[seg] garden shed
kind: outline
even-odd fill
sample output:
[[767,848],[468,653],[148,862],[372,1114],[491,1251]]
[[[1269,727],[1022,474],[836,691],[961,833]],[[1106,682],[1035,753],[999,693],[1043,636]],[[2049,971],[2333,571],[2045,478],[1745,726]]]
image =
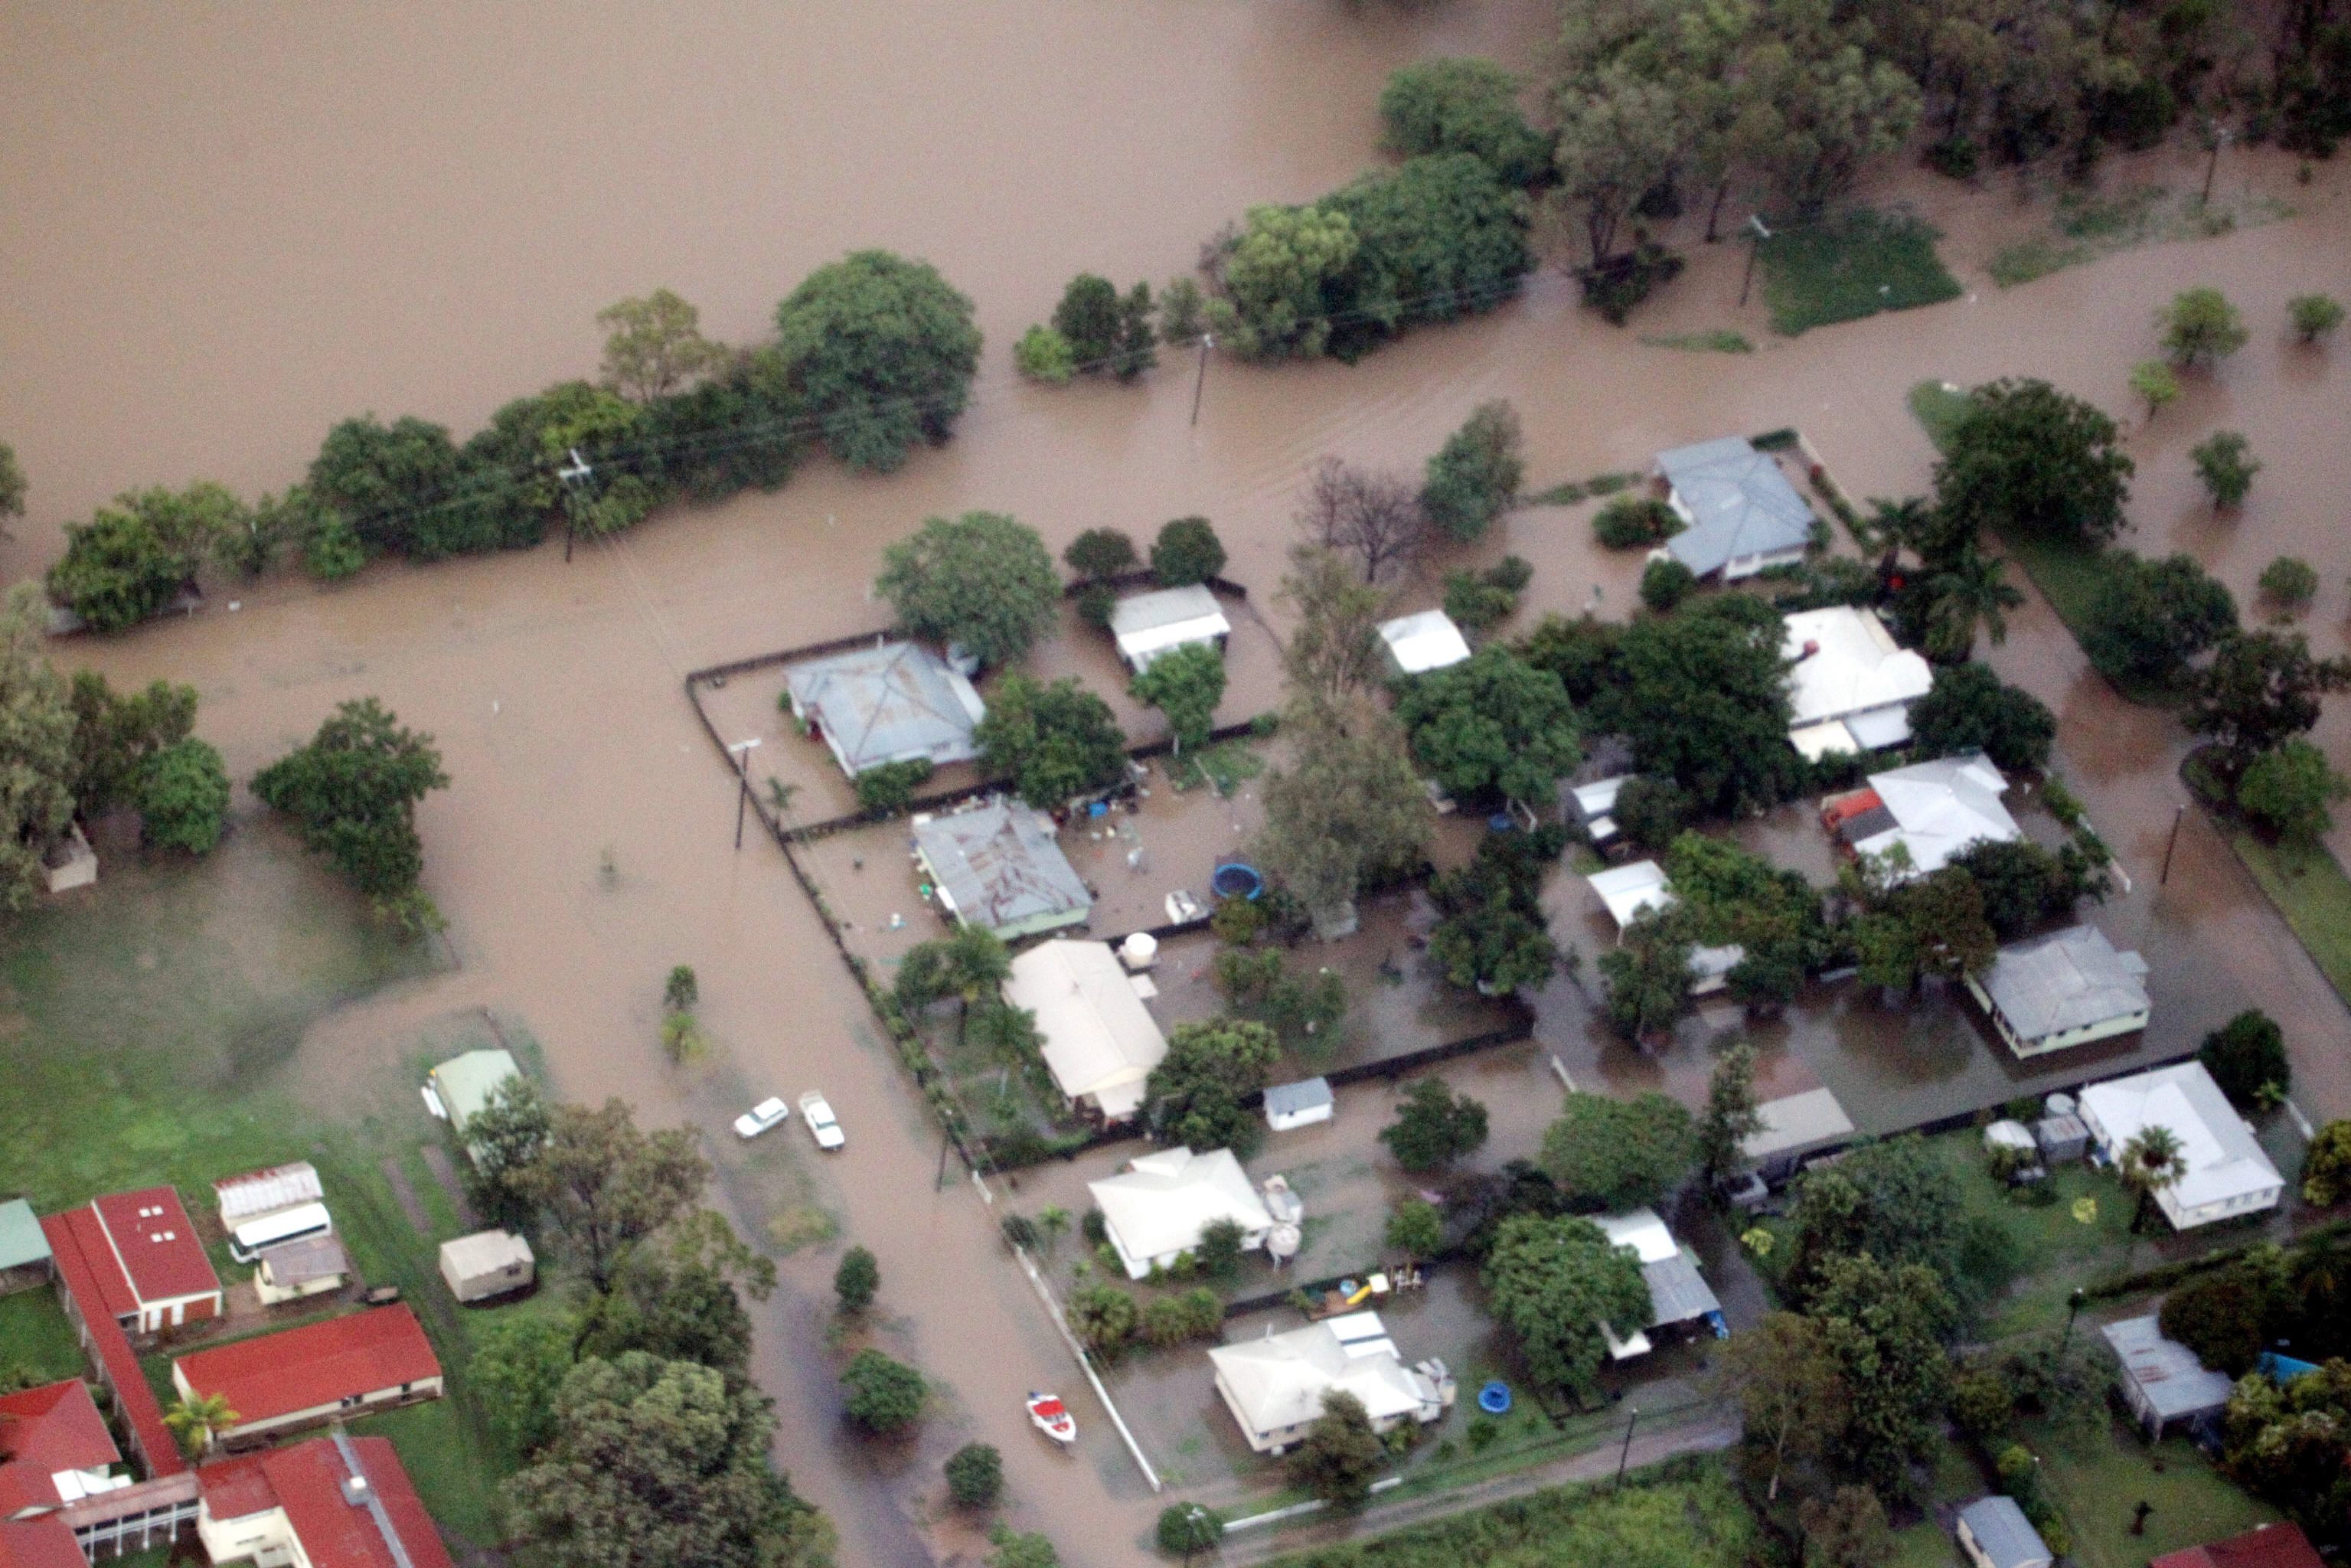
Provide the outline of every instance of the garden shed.
[[535,1279],[535,1259],[528,1239],[502,1229],[488,1229],[444,1242],[439,1249],[439,1269],[445,1282],[460,1303],[473,1303],[528,1288]]
[[1270,1086],[1264,1092],[1263,1106],[1269,1127],[1277,1132],[1291,1130],[1310,1124],[1330,1121],[1334,1113],[1334,1097],[1328,1079],[1319,1076],[1294,1082]]
[[1157,657],[1178,647],[1197,644],[1223,651],[1232,628],[1211,591],[1204,585],[1195,584],[1144,593],[1116,601],[1108,623],[1122,659],[1135,674],[1141,674]]
[[2053,1555],[2015,1500],[2004,1495],[1991,1495],[1964,1505],[1958,1511],[1955,1532],[1959,1544],[1976,1568],[2050,1568]]
[[2151,1442],[2177,1425],[2198,1427],[2218,1421],[2224,1410],[2234,1385],[2226,1375],[2206,1368],[2191,1350],[2162,1334],[2158,1315],[2148,1314],[2105,1324],[2101,1333],[2119,1362],[2121,1393]]
[[47,1283],[54,1272],[52,1251],[46,1236],[28,1202],[19,1197],[0,1204],[0,1295]]

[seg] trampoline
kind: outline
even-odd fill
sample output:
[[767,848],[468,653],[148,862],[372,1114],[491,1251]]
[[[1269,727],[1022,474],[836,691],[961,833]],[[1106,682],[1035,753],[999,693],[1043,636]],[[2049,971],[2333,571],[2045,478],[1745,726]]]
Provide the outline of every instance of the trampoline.
[[1486,1413],[1498,1416],[1510,1412],[1512,1401],[1511,1393],[1507,1384],[1499,1380],[1486,1382],[1478,1394],[1478,1406]]
[[1220,898],[1238,897],[1252,901],[1260,897],[1264,885],[1262,875],[1250,864],[1237,862],[1221,863],[1215,868],[1210,882],[1211,893]]

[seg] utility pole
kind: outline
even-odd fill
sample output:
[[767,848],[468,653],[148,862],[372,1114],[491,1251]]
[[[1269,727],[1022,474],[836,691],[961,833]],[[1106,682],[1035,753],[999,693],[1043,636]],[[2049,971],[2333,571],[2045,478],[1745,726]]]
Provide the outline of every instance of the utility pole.
[[738,764],[738,806],[735,834],[735,850],[739,852],[742,847],[746,815],[750,794],[747,782],[747,755],[762,744],[761,739],[755,737],[728,747],[727,750]]
[[2210,197],[2217,170],[2217,162],[2220,152],[2231,141],[2231,132],[2225,128],[2215,127],[2211,132],[2207,171],[2199,198],[2199,208],[2209,207]]
[[2167,841],[2167,847],[2158,881],[2158,887],[2167,885],[2174,852],[2187,806],[2183,800],[2176,808],[2174,822]]
[[1620,1491],[1629,1458],[1629,1450],[1638,1416],[1637,1407],[1628,1407],[1628,1422],[1620,1456],[1620,1461],[1614,1490]]
[[1194,402],[1192,405],[1190,425],[1196,427],[1201,403],[1209,354],[1214,346],[1213,335],[1204,331],[1200,339]]
[[1748,301],[1752,276],[1761,243],[1773,236],[1759,214],[1751,214],[1749,226],[1752,236],[1749,256],[1744,270],[1739,304],[1742,308]]
[[2066,1324],[2058,1347],[2058,1356],[2062,1358],[2070,1341],[2075,1320],[2086,1301],[2086,1291],[2078,1287],[2071,1292]]
[[558,470],[557,476],[564,485],[567,520],[565,560],[568,565],[572,559],[579,508],[585,493],[586,484],[592,475],[592,467],[574,446],[569,449],[569,465]]

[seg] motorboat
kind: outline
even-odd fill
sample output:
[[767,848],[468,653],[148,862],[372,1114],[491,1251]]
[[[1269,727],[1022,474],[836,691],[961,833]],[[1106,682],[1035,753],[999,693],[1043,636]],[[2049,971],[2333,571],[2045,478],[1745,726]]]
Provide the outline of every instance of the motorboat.
[[1074,1417],[1063,1402],[1054,1394],[1031,1391],[1024,1403],[1032,1422],[1045,1435],[1058,1443],[1068,1445],[1074,1442],[1076,1436]]

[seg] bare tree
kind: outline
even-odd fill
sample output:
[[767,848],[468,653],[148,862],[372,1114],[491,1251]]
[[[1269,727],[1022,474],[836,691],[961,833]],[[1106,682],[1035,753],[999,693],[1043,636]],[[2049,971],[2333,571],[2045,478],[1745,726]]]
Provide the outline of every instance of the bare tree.
[[1427,540],[1428,527],[1416,484],[1402,476],[1358,469],[1334,456],[1322,459],[1313,469],[1296,522],[1309,543],[1353,558],[1363,568],[1365,582],[1374,582],[1416,557]]
[[1284,649],[1284,666],[1294,693],[1333,704],[1376,686],[1381,674],[1381,647],[1376,626],[1388,609],[1388,592],[1355,580],[1352,565],[1329,549],[1301,542],[1291,550],[1292,570],[1282,580],[1281,595],[1296,612],[1297,623]]

